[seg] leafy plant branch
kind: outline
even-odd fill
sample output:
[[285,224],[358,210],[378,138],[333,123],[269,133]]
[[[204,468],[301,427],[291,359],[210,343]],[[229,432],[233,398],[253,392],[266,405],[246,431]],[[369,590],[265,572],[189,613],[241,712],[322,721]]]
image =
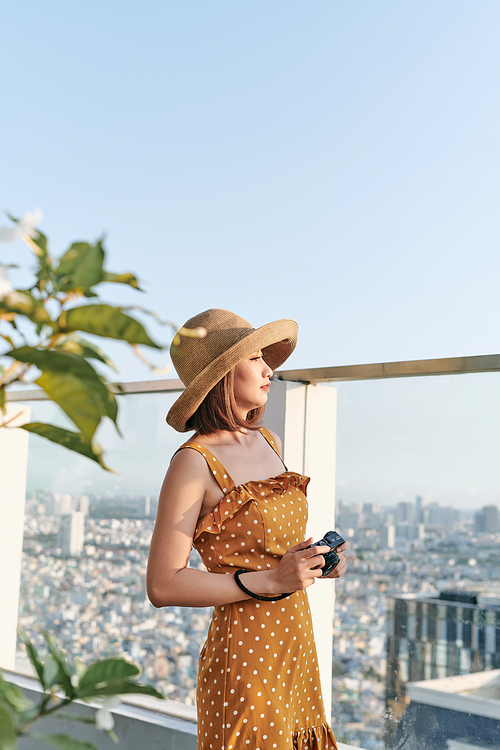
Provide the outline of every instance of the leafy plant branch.
[[[160,320],[157,315],[138,306],[129,307],[115,306],[100,302],[96,289],[103,283],[123,284],[142,292],[136,276],[131,273],[112,274],[105,269],[105,252],[102,239],[92,243],[75,241],[59,259],[53,259],[49,251],[48,239],[35,225],[41,218],[41,211],[18,218],[8,215],[14,225],[0,229],[0,240],[10,241],[20,237],[36,257],[35,280],[29,288],[13,289],[8,274],[9,265],[0,266],[0,335],[7,348],[0,352],[0,360],[7,363],[0,367],[0,410],[5,415],[5,390],[15,383],[34,383],[44,390],[48,397],[60,407],[75,426],[74,431],[43,423],[31,423],[21,427],[95,461],[106,469],[101,448],[94,442],[94,435],[102,419],[108,417],[117,426],[118,407],[114,392],[105,376],[97,372],[91,361],[98,361],[116,370],[110,358],[97,346],[81,334],[119,340],[129,344],[136,355],[157,374],[162,373],[137,349],[140,345],[159,350],[164,348],[151,338],[142,323],[127,313],[131,308],[151,315],[159,322],[174,328],[171,322]],[[2,420],[0,427],[9,427],[11,420]]]
[[[114,720],[110,709],[119,705],[118,695],[134,693],[144,694],[163,699],[163,695],[152,686],[143,684],[134,680],[140,673],[139,668],[124,659],[111,657],[93,663],[87,667],[80,664],[74,669],[56,645],[52,635],[43,632],[48,649],[48,655],[42,659],[36,648],[25,633],[21,633],[43,694],[38,703],[27,698],[21,688],[5,680],[0,670],[0,747],[4,750],[15,750],[21,737],[32,737],[62,750],[98,750],[94,744],[82,741],[65,734],[41,734],[30,731],[31,726],[40,719],[57,713],[61,718],[92,724],[105,731],[114,742],[119,742],[113,730]],[[76,701],[88,702],[98,700],[102,703],[93,717],[81,717],[60,712]]]

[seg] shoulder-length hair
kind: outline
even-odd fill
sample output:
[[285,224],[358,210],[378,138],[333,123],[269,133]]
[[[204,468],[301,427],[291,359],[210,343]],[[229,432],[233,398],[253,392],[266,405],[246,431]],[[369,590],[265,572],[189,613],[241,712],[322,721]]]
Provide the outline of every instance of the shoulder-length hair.
[[202,435],[207,435],[220,430],[237,431],[243,428],[254,430],[258,428],[266,407],[262,406],[249,411],[245,420],[238,414],[234,394],[234,370],[230,370],[209,392],[198,408],[186,423],[187,428],[196,430]]

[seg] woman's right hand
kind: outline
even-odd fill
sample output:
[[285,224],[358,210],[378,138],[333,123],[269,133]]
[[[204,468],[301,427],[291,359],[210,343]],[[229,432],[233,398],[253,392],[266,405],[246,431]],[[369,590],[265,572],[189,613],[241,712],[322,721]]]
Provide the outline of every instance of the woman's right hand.
[[326,564],[322,553],[328,552],[330,548],[324,545],[312,547],[313,537],[310,538],[288,549],[277,566],[269,573],[275,593],[292,592],[305,589],[314,583],[315,579],[322,576],[321,568]]

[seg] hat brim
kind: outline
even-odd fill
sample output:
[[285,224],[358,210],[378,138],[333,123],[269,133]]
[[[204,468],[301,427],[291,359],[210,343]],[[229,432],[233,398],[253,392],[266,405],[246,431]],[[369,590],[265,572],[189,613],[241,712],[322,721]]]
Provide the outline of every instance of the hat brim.
[[264,359],[271,369],[275,370],[284,363],[294,350],[297,342],[298,325],[295,321],[286,319],[269,323],[255,330],[249,328],[249,334],[242,338],[218,356],[200,373],[192,380],[172,406],[167,415],[166,420],[169,425],[179,432],[186,432],[192,430],[185,424],[200,405],[211,389],[234,367],[243,359],[256,351],[262,350]]

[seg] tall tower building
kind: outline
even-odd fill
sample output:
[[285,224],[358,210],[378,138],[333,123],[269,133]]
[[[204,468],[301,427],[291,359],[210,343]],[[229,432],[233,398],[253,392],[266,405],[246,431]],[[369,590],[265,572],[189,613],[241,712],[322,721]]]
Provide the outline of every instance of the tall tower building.
[[499,511],[497,505],[490,505],[483,508],[483,512],[485,516],[485,521],[486,531],[494,533],[499,530]]
[[84,515],[88,515],[89,513],[89,497],[85,495],[81,495],[78,500],[78,510],[84,513]]
[[71,513],[73,509],[73,500],[71,495],[67,493],[63,494],[63,493],[54,492],[52,496],[51,511],[50,515],[61,516]]
[[427,508],[430,499],[429,496],[422,496],[418,495],[420,496],[416,496],[415,503],[415,523],[419,524],[427,522],[427,514],[428,516]]
[[487,604],[479,606],[477,595],[461,591],[443,591],[435,598],[410,594],[387,600],[388,604],[386,700],[388,709],[394,711],[395,715],[401,715],[401,708],[407,704],[406,687],[407,682],[429,680],[500,668],[500,606]]
[[84,542],[84,534],[85,514],[81,511],[72,511],[71,513],[61,516],[57,540],[57,546],[61,548],[63,557],[78,557],[82,554]]
[[405,502],[399,502],[396,507],[396,523],[407,523],[412,524],[414,520],[414,508],[413,503]]
[[480,510],[476,512],[474,516],[474,523],[475,531],[479,533],[483,532],[492,533],[499,531],[499,511],[497,506],[493,505],[485,506]]
[[392,524],[386,524],[382,529],[380,533],[380,540],[381,548],[386,549],[394,549],[395,545],[395,526]]

